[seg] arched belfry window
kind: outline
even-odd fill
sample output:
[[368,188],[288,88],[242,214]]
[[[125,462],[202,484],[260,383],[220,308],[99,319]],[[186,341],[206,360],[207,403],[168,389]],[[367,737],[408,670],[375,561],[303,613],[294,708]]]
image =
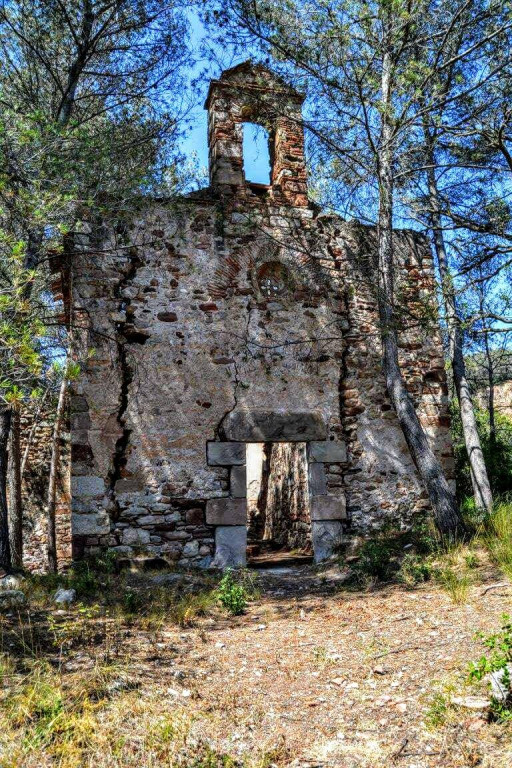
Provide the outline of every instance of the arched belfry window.
[[243,163],[245,180],[249,182],[260,184],[270,185],[271,181],[271,168],[269,148],[269,134],[267,130],[261,126],[250,122],[243,122]]

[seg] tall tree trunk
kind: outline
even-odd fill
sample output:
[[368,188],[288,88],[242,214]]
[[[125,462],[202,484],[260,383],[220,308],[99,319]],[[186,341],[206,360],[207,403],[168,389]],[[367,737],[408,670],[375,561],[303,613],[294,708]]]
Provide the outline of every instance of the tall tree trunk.
[[21,464],[21,413],[19,407],[14,407],[12,411],[9,454],[9,478],[8,482],[9,490],[9,536],[12,567],[21,569],[23,565],[23,518]]
[[0,405],[0,567],[8,571],[11,569],[8,517],[7,490],[8,454],[8,446],[12,412],[10,408],[4,405]]
[[[464,533],[464,526],[458,510],[455,497],[449,486],[440,464],[430,446],[406,387],[399,365],[398,344],[394,306],[393,202],[393,131],[391,114],[392,98],[392,57],[390,48],[384,50],[381,87],[383,103],[382,116],[382,131],[378,162],[379,192],[378,246],[379,268],[379,311],[383,348],[383,360],[387,390],[398,418],[412,457],[430,499],[437,527],[443,537],[452,540]],[[391,22],[389,17],[385,23],[390,28]]]
[[47,515],[47,551],[48,567],[51,572],[57,572],[58,565],[57,558],[56,533],[56,513],[57,483],[59,467],[60,451],[60,440],[65,410],[67,386],[66,370],[60,388],[52,441],[52,447],[50,468],[48,490]]
[[439,195],[435,173],[435,160],[431,136],[425,126],[425,134],[427,145],[428,184],[431,222],[435,249],[440,274],[442,291],[449,342],[449,353],[460,412],[465,444],[469,460],[471,478],[475,502],[478,509],[488,511],[492,509],[493,499],[480,440],[478,433],[474,407],[467,375],[463,351],[463,332],[457,310],[454,286],[449,272],[441,218]]
[[492,460],[495,456],[496,444],[496,430],[495,407],[495,380],[494,363],[492,353],[489,342],[489,337],[488,333],[484,333],[484,345],[487,362],[488,396],[489,428],[489,443]]

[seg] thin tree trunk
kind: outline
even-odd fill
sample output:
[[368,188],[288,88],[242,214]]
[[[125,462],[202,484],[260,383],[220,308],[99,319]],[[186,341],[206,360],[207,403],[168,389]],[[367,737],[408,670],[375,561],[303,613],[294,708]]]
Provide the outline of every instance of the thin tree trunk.
[[64,376],[61,384],[54,427],[48,489],[48,500],[47,505],[48,509],[47,526],[47,549],[48,567],[51,572],[57,572],[58,565],[57,558],[56,533],[56,512],[57,482],[59,466],[60,450],[60,440],[65,411],[67,384],[66,371],[64,371]]
[[8,517],[7,490],[8,454],[8,445],[12,412],[10,408],[4,405],[0,405],[0,567],[8,571],[11,569]]
[[449,342],[449,353],[460,412],[465,444],[468,456],[475,503],[478,509],[489,511],[492,509],[493,499],[480,440],[478,433],[474,407],[467,375],[463,351],[463,332],[457,310],[454,286],[449,272],[441,220],[438,188],[434,167],[434,155],[431,139],[425,126],[427,146],[428,183],[434,244],[441,280],[441,284]]
[[494,460],[496,445],[496,435],[495,404],[495,383],[494,364],[492,355],[492,351],[489,344],[489,337],[488,333],[484,333],[484,343],[487,362],[488,394],[489,429],[489,441],[491,456]]
[[12,567],[21,569],[23,565],[23,517],[21,471],[21,415],[19,407],[14,407],[12,411],[9,454],[9,478],[8,482],[9,490],[9,536]]
[[[393,132],[391,116],[392,66],[391,50],[384,50],[381,88],[383,101],[381,145],[378,158],[379,200],[378,238],[379,244],[379,311],[383,346],[384,368],[387,390],[398,418],[412,457],[429,496],[437,527],[443,537],[452,540],[464,532],[464,526],[458,510],[455,497],[449,486],[440,464],[430,446],[406,387],[399,365],[396,321],[393,304],[394,290],[393,215],[393,185],[392,152]],[[391,22],[388,17],[387,25],[390,29]]]

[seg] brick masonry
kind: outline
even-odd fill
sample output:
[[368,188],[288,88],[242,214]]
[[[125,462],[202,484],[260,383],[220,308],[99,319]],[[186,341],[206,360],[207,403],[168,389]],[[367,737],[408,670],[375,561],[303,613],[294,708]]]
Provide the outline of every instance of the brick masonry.
[[[376,294],[376,235],[372,229],[322,212],[308,201],[300,113],[302,97],[267,70],[246,64],[228,71],[211,84],[207,102],[209,113],[210,187],[180,199],[153,201],[112,230],[86,219],[72,259],[72,313],[85,364],[71,401],[74,556],[109,548],[128,555],[144,552],[184,565],[208,566],[214,556],[216,537],[225,562],[232,534],[239,543],[245,540],[235,509],[243,503],[238,482],[230,502],[230,467],[244,465],[244,441],[291,440],[307,442],[310,461],[324,465],[314,476],[320,491],[313,540],[323,552],[333,540],[378,529],[387,521],[404,527],[429,506],[386,392],[382,370]],[[443,353],[433,305],[435,294],[431,255],[426,242],[412,232],[396,232],[395,245],[401,265],[397,291],[409,314],[400,335],[401,362],[408,387],[434,448],[451,477],[453,470]],[[270,132],[272,168],[271,186],[249,184],[243,177],[242,121],[261,122]],[[222,518],[220,500],[231,510],[230,523]]]

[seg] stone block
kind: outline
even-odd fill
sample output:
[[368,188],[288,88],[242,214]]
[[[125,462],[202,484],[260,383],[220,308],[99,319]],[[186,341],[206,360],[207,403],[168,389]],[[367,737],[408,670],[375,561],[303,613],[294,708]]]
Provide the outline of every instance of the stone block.
[[332,520],[312,521],[312,542],[315,562],[320,562],[327,559],[337,552],[343,541],[343,530],[341,522]]
[[72,496],[77,496],[81,497],[85,496],[92,497],[103,497],[105,490],[105,484],[103,478],[95,476],[74,476],[71,480],[71,488]]
[[238,526],[245,525],[247,517],[246,500],[242,498],[219,498],[208,500],[206,506],[206,521],[207,525]]
[[[186,523],[195,526],[204,524],[204,511],[200,508],[194,508],[186,510],[185,517]],[[178,514],[178,520],[181,518]]]
[[150,532],[146,530],[135,528],[128,528],[123,530],[122,539],[122,543],[129,546],[136,545],[142,545],[150,543]]
[[311,496],[325,496],[327,493],[327,486],[325,473],[325,469],[323,463],[313,463],[308,466],[309,486],[309,491]]
[[141,477],[135,476],[128,478],[123,478],[117,481],[115,487],[116,494],[132,493],[136,492],[143,491],[145,487],[145,482]]
[[279,442],[303,442],[326,439],[328,429],[326,420],[321,412],[279,412],[256,410],[250,411],[232,411],[226,418],[223,425],[223,432],[227,440],[254,442],[274,441]]
[[211,566],[219,569],[243,567],[246,565],[247,530],[245,525],[241,526],[220,526],[216,528],[215,535],[215,556]]
[[224,466],[241,465],[245,464],[246,458],[246,448],[243,442],[211,442],[207,443],[207,461],[210,466]]
[[236,466],[231,469],[230,478],[230,492],[232,497],[237,498],[246,498],[247,494],[247,490],[246,467],[245,466]]
[[347,518],[346,511],[346,505],[345,498],[326,495],[311,496],[311,517],[312,521],[339,520],[343,520]]
[[312,441],[309,446],[309,461],[312,462],[335,463],[347,461],[347,452],[345,443],[336,441]]
[[199,542],[196,540],[191,540],[186,543],[184,547],[182,552],[182,556],[187,557],[193,557],[199,555]]
[[107,513],[90,513],[85,514],[73,513],[72,518],[72,530],[73,536],[88,536],[105,535],[110,533],[110,519]]

